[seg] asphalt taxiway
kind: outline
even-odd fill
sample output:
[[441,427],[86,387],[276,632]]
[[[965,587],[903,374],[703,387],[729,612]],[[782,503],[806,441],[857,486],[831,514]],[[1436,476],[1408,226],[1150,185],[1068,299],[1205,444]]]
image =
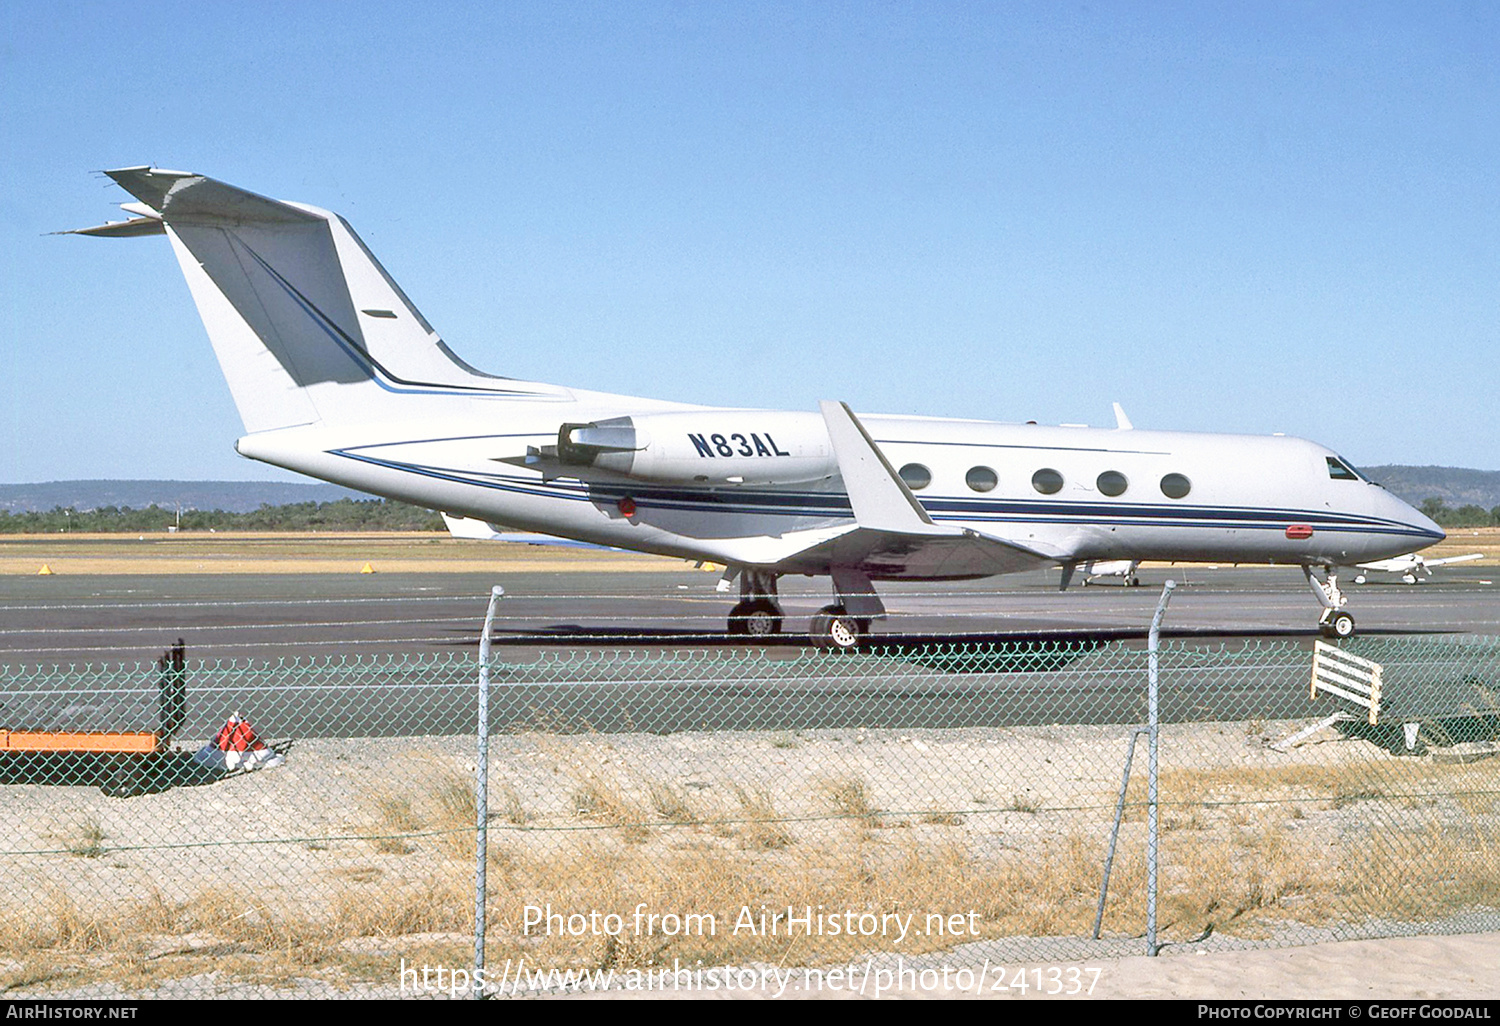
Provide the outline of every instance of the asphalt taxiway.
[[[152,659],[180,636],[193,659],[277,659],[337,655],[409,655],[459,650],[476,645],[492,584],[503,586],[495,643],[514,649],[610,646],[718,646],[745,643],[726,634],[725,617],[737,596],[716,591],[716,575],[688,569],[662,572],[371,574],[311,574],[0,576],[0,666],[126,663]],[[932,584],[883,583],[880,588],[890,615],[874,625],[874,640],[900,643],[1144,637],[1165,579],[1179,582],[1164,623],[1163,636],[1204,640],[1286,638],[1314,640],[1319,606],[1296,568],[1212,568],[1193,566],[1143,570],[1140,588],[1109,580],[1059,592],[1057,570],[967,582]],[[1454,568],[1428,583],[1344,585],[1362,636],[1442,634],[1500,636],[1500,567]],[[808,617],[831,600],[826,579],[784,578],[780,584],[787,632],[776,644],[805,647]]]
[[[716,591],[716,576],[697,571],[475,574],[218,574],[0,578],[0,700],[7,729],[154,730],[158,710],[152,661],[178,637],[187,644],[190,715],[179,736],[208,736],[230,711],[252,711],[258,728],[273,738],[467,733],[475,729],[474,651],[492,585],[506,589],[496,629],[494,726],[593,731],[960,727],[1058,723],[1134,723],[1143,717],[1144,660],[1138,658],[1165,579],[1178,580],[1163,635],[1204,654],[1164,673],[1163,716],[1170,720],[1284,719],[1327,715],[1308,702],[1306,652],[1316,638],[1316,603],[1297,570],[1178,568],[1145,571],[1140,588],[1112,581],[1058,592],[1056,571],[957,584],[882,587],[890,617],[876,626],[873,649],[844,657],[814,653],[805,634],[807,618],[829,600],[823,580],[787,579],[780,589],[790,631],[769,644],[728,637],[723,620],[735,596]],[[1371,584],[1349,589],[1363,637],[1470,640],[1500,636],[1500,587],[1482,566],[1418,586]],[[948,660],[954,644],[979,657]],[[100,667],[137,667],[112,677]],[[1238,652],[1238,657],[1207,656],[1207,650]],[[1264,638],[1292,642],[1258,649]]]

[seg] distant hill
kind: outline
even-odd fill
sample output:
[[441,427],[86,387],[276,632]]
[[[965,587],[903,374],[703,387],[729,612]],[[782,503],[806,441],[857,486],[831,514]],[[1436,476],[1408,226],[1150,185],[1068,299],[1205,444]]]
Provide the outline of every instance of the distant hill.
[[1385,465],[1360,468],[1366,477],[1381,484],[1394,494],[1415,506],[1430,498],[1440,498],[1444,505],[1453,509],[1472,504],[1489,511],[1500,505],[1500,472],[1457,468],[1425,466]]
[[243,513],[257,510],[263,505],[275,506],[308,502],[333,502],[344,498],[366,499],[368,495],[331,484],[239,481],[97,480],[84,480],[21,484],[0,484],[0,509],[11,513],[44,512],[60,507],[84,511],[111,507],[145,509],[154,504],[164,509],[215,510]]

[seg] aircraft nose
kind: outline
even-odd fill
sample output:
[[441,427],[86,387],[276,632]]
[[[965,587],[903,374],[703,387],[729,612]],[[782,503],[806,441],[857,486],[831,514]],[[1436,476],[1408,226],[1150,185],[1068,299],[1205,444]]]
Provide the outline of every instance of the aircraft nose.
[[1402,500],[1397,500],[1403,508],[1404,515],[1407,523],[1416,528],[1432,536],[1432,544],[1446,539],[1446,532],[1433,520],[1419,510]]

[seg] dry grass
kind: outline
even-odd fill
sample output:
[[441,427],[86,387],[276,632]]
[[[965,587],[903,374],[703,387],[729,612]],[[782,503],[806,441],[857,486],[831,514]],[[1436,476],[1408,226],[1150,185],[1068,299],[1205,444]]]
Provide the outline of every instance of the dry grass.
[[450,858],[472,857],[475,852],[478,812],[475,783],[446,773],[434,782],[433,802],[436,813],[435,828],[444,832],[440,836],[441,842]]
[[374,850],[381,854],[407,855],[429,846],[450,858],[469,858],[473,856],[477,823],[477,808],[474,784],[442,766],[426,766],[427,771],[406,782],[404,789],[367,790],[362,799],[366,822],[354,828],[356,833],[367,838]]
[[497,786],[491,786],[492,795],[498,806],[500,816],[506,822],[514,826],[525,826],[531,818],[518,793],[509,783],[502,782]]
[[869,827],[880,826],[880,809],[875,806],[868,782],[855,776],[824,780],[819,789],[819,793],[826,805],[835,815],[864,821]]
[[367,802],[373,811],[374,824],[366,829],[365,833],[375,850],[383,854],[408,854],[416,850],[411,840],[411,835],[423,832],[426,826],[414,809],[412,799],[409,795],[396,793],[371,793]]
[[620,785],[610,774],[598,768],[580,769],[576,776],[576,786],[570,799],[576,815],[619,828],[624,838],[631,843],[643,843],[651,837],[651,831],[647,825],[653,818]]
[[85,814],[58,837],[58,842],[72,855],[84,858],[97,858],[106,853],[107,849],[105,845],[106,835],[97,817]]
[[675,785],[657,781],[650,784],[649,789],[652,808],[666,824],[683,825],[694,825],[702,822],[702,817],[689,801],[684,791]]
[[1039,796],[1014,794],[1007,808],[1011,811],[1034,814],[1040,811],[1042,807],[1042,802]]
[[740,815],[744,817],[744,821],[740,826],[740,834],[745,848],[757,851],[772,851],[782,849],[792,845],[795,839],[789,828],[775,809],[771,794],[763,789],[748,789],[734,784],[732,789],[738,802]]
[[551,549],[452,538],[448,533],[384,532],[333,534],[313,532],[167,532],[156,533],[15,535],[0,536],[0,574],[34,575],[44,562],[58,575],[105,574],[138,574],[309,573],[356,574],[367,561],[379,572],[427,573],[512,572],[684,571],[686,564],[678,559],[577,548]]
[[961,826],[965,821],[963,814],[957,812],[936,810],[923,813],[920,817],[919,822],[926,825]]
[[[830,831],[825,819],[815,838],[798,841],[764,790],[732,785],[739,816],[732,838],[719,839],[706,825],[673,828],[672,840],[630,841],[626,826],[568,841],[528,832],[526,846],[494,850],[491,875],[491,959],[526,956],[534,965],[639,967],[673,958],[711,962],[834,960],[855,956],[869,945],[860,938],[821,938],[799,942],[729,930],[747,910],[816,907],[903,911],[963,923],[965,933],[916,938],[902,949],[912,954],[982,937],[1080,935],[1091,926],[1101,867],[1101,839],[1078,822],[1067,833],[1036,833],[1021,849],[981,855],[963,833],[920,828],[896,832]],[[178,903],[154,894],[138,901],[90,904],[56,891],[39,915],[0,914],[0,949],[10,961],[6,979],[13,987],[71,978],[82,958],[105,958],[111,974],[139,985],[212,966],[228,975],[274,981],[329,973],[383,981],[389,972],[380,952],[399,950],[409,960],[426,947],[451,960],[464,957],[473,904],[466,863],[450,861],[402,870],[355,864],[329,874],[327,890],[315,902],[210,889]],[[1500,902],[1495,831],[1430,831],[1412,836],[1372,829],[1344,850],[1305,846],[1286,833],[1281,809],[1259,810],[1185,848],[1168,841],[1164,847],[1161,916],[1164,939],[1183,940],[1209,930],[1255,938],[1284,921],[1326,922],[1354,911],[1426,918],[1445,908]],[[522,936],[522,904],[613,912],[628,921],[639,904],[657,914],[710,916],[719,927],[713,936],[658,931],[606,941],[603,937]],[[1143,828],[1127,825],[1115,868],[1105,926],[1111,932],[1135,932],[1144,920]]]
[[[649,775],[631,764],[629,746],[551,738],[538,746],[550,759],[529,814],[508,782],[495,787],[500,815],[527,830],[491,831],[491,962],[524,956],[532,965],[633,968],[672,962],[806,964],[859,956],[878,945],[866,938],[765,936],[731,929],[743,916],[807,906],[931,916],[965,930],[909,939],[900,949],[909,955],[981,938],[1084,935],[1091,928],[1113,795],[1103,775],[1082,798],[1009,785],[986,807],[912,812],[906,829],[873,829],[883,814],[867,776],[714,776],[688,791],[677,776]],[[87,888],[58,886],[41,901],[0,911],[0,987],[33,987],[105,976],[136,987],[199,971],[275,983],[304,978],[389,982],[392,954],[462,964],[471,943],[473,800],[467,782],[431,763],[428,772],[363,797],[360,841],[319,850],[319,878],[293,887],[214,889],[171,897],[150,890],[139,900],[86,899]],[[1500,905],[1500,832],[1490,765],[1446,766],[1384,757],[1349,766],[1278,764],[1164,772],[1160,923],[1163,939],[1179,943],[1208,932],[1255,939],[1294,923],[1326,924],[1370,918],[1425,920],[1464,908]],[[716,935],[659,929],[617,937],[523,934],[526,904],[571,911],[713,917]],[[1145,917],[1144,817],[1137,807],[1123,828],[1104,925],[1113,935],[1138,933]],[[82,880],[109,864],[52,854]],[[955,794],[974,793],[974,784],[957,780]]]

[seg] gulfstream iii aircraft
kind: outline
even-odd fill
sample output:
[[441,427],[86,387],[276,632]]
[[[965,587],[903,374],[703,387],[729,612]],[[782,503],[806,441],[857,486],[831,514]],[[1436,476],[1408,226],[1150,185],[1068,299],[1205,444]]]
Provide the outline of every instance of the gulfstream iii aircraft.
[[1299,565],[1322,607],[1321,630],[1344,637],[1355,630],[1337,581],[1337,567],[1397,556],[1445,537],[1433,521],[1360,475],[1333,451],[1301,439],[1138,430],[1118,410],[1116,429],[1094,429],[863,414],[830,400],[814,412],[716,408],[609,394],[485,374],[454,355],[340,216],[312,206],[272,200],[196,174],[137,166],[106,173],[137,200],[122,205],[132,218],[76,232],[105,237],[165,234],[173,246],[243,421],[239,454],[319,479],[496,525],[608,546],[724,564],[741,597],[728,615],[731,633],[772,634],[783,628],[776,581],[787,573],[828,576],[836,601],[813,616],[810,633],[819,644],[854,647],[885,612],[875,581],[967,579],[1060,565],[1065,589],[1077,566],[1100,560],[1171,560]]

